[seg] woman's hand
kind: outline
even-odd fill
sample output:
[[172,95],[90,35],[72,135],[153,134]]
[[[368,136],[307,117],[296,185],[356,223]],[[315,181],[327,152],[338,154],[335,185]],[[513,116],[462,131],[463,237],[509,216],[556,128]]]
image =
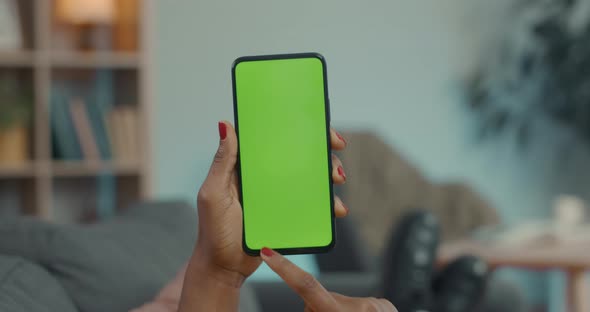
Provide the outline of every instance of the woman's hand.
[[398,312],[392,303],[384,299],[370,298],[357,298],[344,296],[339,294],[327,291],[312,275],[304,271],[281,255],[268,248],[261,249],[261,257],[273,271],[277,273],[286,283],[292,289],[302,298],[305,303],[305,312]]
[[[238,184],[236,172],[236,165],[238,148],[237,143],[237,138],[234,128],[227,122],[219,122],[219,128],[220,144],[207,178],[199,191],[197,202],[199,219],[199,232],[196,250],[196,255],[203,259],[207,264],[225,272],[237,274],[232,281],[236,282],[249,276],[257,269],[261,262],[260,258],[249,256],[242,251],[242,209],[239,198]],[[345,176],[341,162],[337,157],[333,155],[333,169],[332,176],[334,182],[340,184],[345,182]],[[346,144],[340,135],[331,130],[331,145],[334,150],[343,150]],[[335,215],[341,217],[347,215],[347,210],[340,199],[335,198]]]
[[[215,294],[208,293],[212,286],[205,283],[202,276],[206,276],[208,281],[226,289],[226,293],[232,289],[239,289],[245,278],[251,275],[261,264],[261,258],[246,255],[242,248],[242,208],[240,203],[236,167],[238,149],[237,138],[234,128],[227,122],[219,122],[218,126],[220,142],[208,175],[199,192],[197,200],[198,212],[198,238],[194,253],[190,260],[187,271],[181,309],[184,301],[194,301],[187,298],[195,299],[197,288],[209,288],[200,290],[199,297],[208,296],[210,300]],[[341,161],[333,154],[332,159],[332,178],[334,183],[341,184],[345,182],[346,178]],[[333,150],[341,150],[345,148],[347,142],[336,132],[331,129],[330,134],[331,146]],[[348,210],[339,198],[335,198],[335,213],[337,217],[347,216]],[[230,300],[224,300],[223,304],[231,305]],[[215,311],[225,311],[218,306]],[[185,302],[185,306],[193,306]]]

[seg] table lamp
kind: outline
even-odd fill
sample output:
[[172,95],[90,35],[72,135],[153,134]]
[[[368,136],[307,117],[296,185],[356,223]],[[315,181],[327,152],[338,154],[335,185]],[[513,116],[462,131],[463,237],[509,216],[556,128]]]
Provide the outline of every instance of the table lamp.
[[116,17],[115,0],[57,0],[56,5],[56,16],[59,22],[73,26],[77,34],[77,40],[78,45],[82,50],[103,49],[107,49],[111,48],[111,27]]

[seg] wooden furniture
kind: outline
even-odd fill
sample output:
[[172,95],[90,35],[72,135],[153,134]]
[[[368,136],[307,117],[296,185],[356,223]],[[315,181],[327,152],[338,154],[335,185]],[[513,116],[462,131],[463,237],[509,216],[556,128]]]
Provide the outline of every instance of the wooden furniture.
[[[65,25],[56,12],[56,0],[18,0],[23,27],[24,47],[18,51],[0,51],[0,71],[18,75],[21,87],[32,90],[33,96],[33,116],[29,133],[30,149],[28,160],[19,164],[0,164],[0,216],[11,210],[61,222],[77,221],[77,217],[70,219],[64,216],[83,205],[90,209],[96,208],[96,190],[100,177],[111,177],[117,197],[113,199],[118,208],[137,200],[149,197],[151,192],[150,148],[149,144],[150,122],[149,70],[148,33],[150,0],[113,1],[119,10],[116,22],[107,29],[112,36],[107,42],[112,47],[96,49],[82,49],[74,44],[64,44],[64,31],[77,31],[80,25]],[[124,161],[114,160],[71,161],[59,160],[52,156],[51,105],[52,86],[57,82],[70,80],[83,85],[89,85],[88,80],[93,78],[98,70],[108,71],[112,77],[114,106],[129,105],[137,110],[138,158]]]
[[590,304],[588,298],[590,291],[584,277],[586,271],[590,270],[590,242],[576,242],[560,243],[554,240],[550,240],[543,242],[541,241],[521,246],[510,246],[488,245],[480,242],[470,241],[461,241],[445,244],[439,249],[439,264],[448,263],[457,257],[466,254],[470,254],[478,256],[485,260],[493,269],[500,267],[514,267],[533,270],[561,270],[567,274],[567,285],[566,294],[568,308],[564,311],[573,312],[585,312],[590,311]]

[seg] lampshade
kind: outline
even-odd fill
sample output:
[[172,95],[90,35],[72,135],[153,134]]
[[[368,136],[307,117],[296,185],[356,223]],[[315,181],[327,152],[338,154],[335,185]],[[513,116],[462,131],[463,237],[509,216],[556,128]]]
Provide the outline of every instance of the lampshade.
[[[59,20],[66,23],[77,24],[107,24],[112,23],[115,18],[115,5],[114,0],[57,0],[56,5],[56,12]],[[126,0],[118,0],[122,2]]]

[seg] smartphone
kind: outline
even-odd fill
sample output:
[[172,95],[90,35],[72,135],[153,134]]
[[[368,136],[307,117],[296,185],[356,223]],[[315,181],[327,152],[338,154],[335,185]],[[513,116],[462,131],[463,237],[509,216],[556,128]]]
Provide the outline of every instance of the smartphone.
[[330,134],[330,117],[326,68],[326,62],[320,54],[314,53],[240,57],[233,64],[232,73],[235,126],[239,142],[238,169],[241,202],[243,210],[243,248],[248,255],[259,255],[260,248],[267,247],[284,254],[317,253],[327,251],[333,247],[335,242]]

